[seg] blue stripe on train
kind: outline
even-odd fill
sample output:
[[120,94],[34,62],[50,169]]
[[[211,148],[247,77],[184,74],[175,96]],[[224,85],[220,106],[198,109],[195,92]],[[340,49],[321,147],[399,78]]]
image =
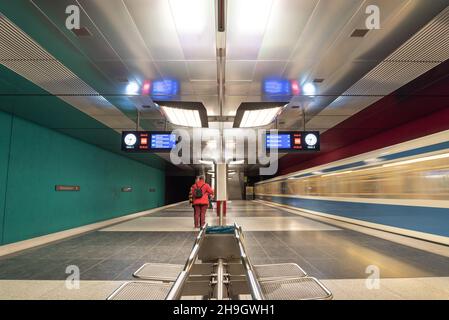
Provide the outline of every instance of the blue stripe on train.
[[[426,153],[434,152],[447,149],[449,148],[449,142],[444,142],[436,144],[422,147],[405,151],[383,156],[379,158],[379,160],[386,161],[394,160],[398,160],[402,158],[414,156]],[[367,164],[363,161],[357,161],[359,162],[350,163],[334,167],[332,167],[321,170],[324,173],[329,173],[346,169],[352,169],[362,167]],[[303,178],[311,176],[315,174],[307,173],[292,177],[297,178]]]
[[257,198],[291,206],[354,219],[395,227],[437,235],[449,237],[449,209],[443,208],[436,208],[396,205],[346,202],[297,198],[269,196],[257,196]]

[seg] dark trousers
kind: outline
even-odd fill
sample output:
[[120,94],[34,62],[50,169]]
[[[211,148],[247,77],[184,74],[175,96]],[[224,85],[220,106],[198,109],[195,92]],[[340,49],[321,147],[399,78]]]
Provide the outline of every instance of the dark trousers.
[[208,206],[209,205],[194,205],[194,223],[196,228],[204,226],[205,222],[205,217]]

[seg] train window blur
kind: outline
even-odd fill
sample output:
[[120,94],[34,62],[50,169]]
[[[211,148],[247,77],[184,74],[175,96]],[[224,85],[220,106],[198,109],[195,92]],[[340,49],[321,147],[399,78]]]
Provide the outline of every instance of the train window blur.
[[256,186],[256,194],[260,195],[264,194],[271,195],[279,194],[292,195],[352,198],[365,198],[443,200],[449,199],[449,163],[448,158],[387,167],[380,166],[332,174],[325,174],[299,179],[289,179],[285,182],[284,190],[281,190],[281,182],[268,182]]

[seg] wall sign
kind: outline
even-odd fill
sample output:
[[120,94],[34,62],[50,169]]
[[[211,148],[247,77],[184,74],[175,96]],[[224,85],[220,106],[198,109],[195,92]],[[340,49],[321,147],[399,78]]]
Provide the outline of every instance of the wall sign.
[[55,191],[80,191],[80,186],[70,186],[60,185],[56,185],[55,187]]

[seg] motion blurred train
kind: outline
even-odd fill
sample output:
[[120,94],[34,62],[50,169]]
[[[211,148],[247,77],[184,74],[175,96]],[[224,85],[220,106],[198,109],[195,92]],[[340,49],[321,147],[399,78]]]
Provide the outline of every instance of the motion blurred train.
[[267,180],[256,184],[255,189],[256,198],[300,209],[306,212],[418,238],[440,243],[449,244],[449,131],[443,132],[331,163]]

